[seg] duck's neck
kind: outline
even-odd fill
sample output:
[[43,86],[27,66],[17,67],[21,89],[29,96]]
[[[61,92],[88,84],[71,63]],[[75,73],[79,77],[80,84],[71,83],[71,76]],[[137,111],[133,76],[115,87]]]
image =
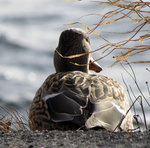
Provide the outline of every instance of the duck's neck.
[[88,60],[87,55],[81,57],[75,58],[69,59],[71,58],[65,58],[61,57],[55,50],[54,59],[54,67],[55,65],[56,72],[61,72],[76,71],[81,71],[87,73],[88,73]]

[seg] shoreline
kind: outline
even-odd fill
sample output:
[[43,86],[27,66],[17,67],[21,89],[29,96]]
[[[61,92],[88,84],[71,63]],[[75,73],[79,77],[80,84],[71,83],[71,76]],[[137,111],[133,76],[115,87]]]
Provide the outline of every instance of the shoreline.
[[145,148],[150,147],[150,130],[142,132],[134,132],[130,133],[124,132],[112,132],[104,130],[85,130],[73,131],[69,130],[65,131],[56,130],[48,131],[37,131],[21,130],[17,130],[19,131],[7,132],[0,131],[0,148],[4,147],[11,148],[35,148],[33,147],[42,148],[50,148],[48,147],[56,148],[60,147],[71,148],[80,148],[78,147],[85,148],[95,148],[99,147],[101,148],[105,147],[118,148],[130,147],[135,148]]

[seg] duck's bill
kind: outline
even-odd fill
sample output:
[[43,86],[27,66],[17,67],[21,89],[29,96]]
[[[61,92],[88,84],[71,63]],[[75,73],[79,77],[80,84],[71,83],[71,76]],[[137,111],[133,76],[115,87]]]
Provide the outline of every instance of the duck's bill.
[[91,56],[89,66],[89,70],[92,70],[98,73],[98,72],[102,71],[102,69],[98,63],[95,61],[94,63],[94,60]]

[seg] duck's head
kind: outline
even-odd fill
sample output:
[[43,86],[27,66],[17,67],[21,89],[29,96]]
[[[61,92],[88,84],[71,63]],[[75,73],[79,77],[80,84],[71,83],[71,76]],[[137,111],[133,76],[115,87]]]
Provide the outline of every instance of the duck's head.
[[62,32],[59,39],[59,43],[58,46],[55,51],[54,58],[54,64],[56,71],[56,72],[60,72],[75,71],[75,70],[85,72],[86,72],[87,74],[88,70],[92,70],[96,72],[100,72],[102,69],[93,59],[90,52],[91,52],[91,48],[89,39],[89,35],[84,31],[80,29],[76,28],[71,28],[73,29],[69,29]]

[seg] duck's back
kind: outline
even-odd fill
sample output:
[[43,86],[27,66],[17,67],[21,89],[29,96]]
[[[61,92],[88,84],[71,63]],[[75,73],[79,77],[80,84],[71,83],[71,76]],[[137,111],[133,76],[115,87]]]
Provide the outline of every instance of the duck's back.
[[[109,130],[120,129],[116,127],[119,123],[130,107],[128,101],[122,88],[119,83],[111,79],[104,76],[88,74],[83,72],[75,71],[71,72],[61,73],[56,73],[48,77],[39,89],[36,94],[30,108],[29,117],[29,124],[31,129],[34,130],[39,129],[37,130],[46,129],[53,129],[57,123],[65,121],[69,121],[74,123],[80,126],[84,125],[88,128],[92,128],[98,126],[105,128]],[[121,128],[126,131],[133,128],[132,125],[132,119],[130,111],[126,117],[121,124]]]

